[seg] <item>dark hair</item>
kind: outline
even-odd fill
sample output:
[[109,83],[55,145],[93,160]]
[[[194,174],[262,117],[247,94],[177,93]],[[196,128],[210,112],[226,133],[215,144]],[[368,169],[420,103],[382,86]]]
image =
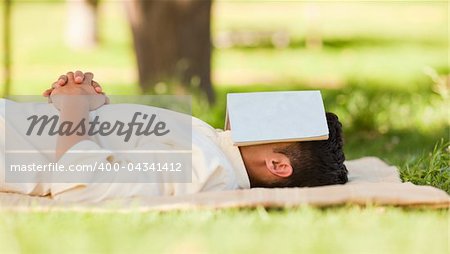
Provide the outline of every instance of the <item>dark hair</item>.
[[298,142],[283,148],[274,151],[284,154],[289,158],[293,171],[292,175],[286,180],[276,183],[277,187],[307,187],[346,183],[348,180],[347,174],[348,172],[344,164],[345,158],[343,151],[342,126],[338,118],[335,114],[327,112],[326,115],[329,131],[329,140],[314,141]]

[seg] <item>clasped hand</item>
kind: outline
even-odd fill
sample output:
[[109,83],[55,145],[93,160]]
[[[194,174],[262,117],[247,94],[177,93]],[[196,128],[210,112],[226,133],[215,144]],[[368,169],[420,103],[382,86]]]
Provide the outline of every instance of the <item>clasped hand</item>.
[[101,92],[101,88],[93,79],[93,74],[88,72],[84,73],[77,71],[75,74],[69,71],[66,75],[62,75],[52,86],[52,88],[45,91],[43,95],[49,97],[49,101],[60,111],[69,107],[73,109],[73,107],[80,108],[86,108],[91,111],[96,109],[108,103],[108,98]]

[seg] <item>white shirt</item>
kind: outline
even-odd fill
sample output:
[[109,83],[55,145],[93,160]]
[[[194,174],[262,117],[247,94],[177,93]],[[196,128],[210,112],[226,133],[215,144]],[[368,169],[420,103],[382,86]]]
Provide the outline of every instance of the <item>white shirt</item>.
[[[77,201],[98,201],[115,198],[181,195],[202,192],[250,188],[249,179],[238,147],[233,145],[229,131],[216,130],[204,122],[196,118],[167,110],[148,106],[128,104],[113,104],[104,106],[90,113],[91,120],[98,115],[102,121],[114,122],[118,120],[125,122],[130,121],[130,113],[138,111],[144,113],[171,116],[165,120],[171,132],[167,135],[158,137],[132,135],[129,142],[123,142],[123,137],[114,134],[105,136],[97,135],[88,140],[82,141],[74,145],[58,162],[62,165],[75,165],[99,163],[113,163],[119,165],[129,165],[145,160],[153,162],[160,160],[161,154],[155,153],[145,155],[144,159],[138,154],[118,154],[118,150],[124,151],[143,150],[147,148],[178,149],[192,151],[192,181],[183,183],[171,181],[162,177],[151,182],[137,182],[119,183],[109,182],[103,183],[87,182],[77,183],[65,182],[39,183],[40,173],[36,172],[31,183],[6,183],[5,178],[5,171],[10,169],[2,167],[0,171],[0,191],[42,196],[49,195],[54,199]],[[44,135],[32,137],[25,135],[30,123],[25,119],[31,115],[54,115],[58,113],[51,104],[41,103],[17,103],[1,99],[0,103],[1,165],[5,165],[5,139],[7,134],[8,146],[8,151],[16,146],[30,150],[35,155],[31,158],[21,154],[20,163],[47,163],[54,162],[54,155],[47,152],[49,147],[55,148],[57,136]],[[8,103],[7,120],[5,124],[5,103]],[[186,140],[186,135],[191,135],[191,140]],[[139,177],[148,177],[146,174]],[[91,177],[96,177],[94,172]]]

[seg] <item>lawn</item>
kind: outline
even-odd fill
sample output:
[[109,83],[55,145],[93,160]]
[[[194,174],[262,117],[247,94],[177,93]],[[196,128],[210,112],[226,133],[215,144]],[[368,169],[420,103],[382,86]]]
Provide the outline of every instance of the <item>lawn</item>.
[[[338,114],[344,126],[346,158],[353,159],[365,156],[377,156],[399,168],[404,181],[435,186],[450,193],[449,102],[450,97],[448,51],[448,3],[431,1],[366,1],[331,1],[318,3],[294,1],[216,1],[213,8],[213,76],[218,102],[211,107],[193,90],[193,114],[218,128],[223,126],[226,92],[321,89],[327,110]],[[222,253],[271,253],[275,252],[300,253],[449,253],[449,210],[427,210],[346,206],[327,209],[304,207],[296,209],[268,210],[257,209],[155,213],[114,213],[36,212],[24,213],[0,212],[0,253],[59,253],[61,249],[78,253],[95,252],[126,252],[201,253],[205,252]],[[13,8],[13,95],[37,95],[62,73],[76,69],[92,71],[107,93],[117,95],[139,95],[132,45],[121,2],[102,0],[100,18],[101,45],[95,49],[80,51],[71,50],[64,44],[65,16],[66,9],[63,1],[15,1]],[[238,42],[228,47],[220,40],[233,33],[262,36],[249,43]],[[278,33],[288,35],[290,45],[278,47],[271,42],[271,36]],[[321,35],[321,47],[309,47],[306,39],[311,33]]]
[[354,207],[331,208],[322,210],[306,207],[295,209],[267,211],[262,208],[249,210],[230,210],[157,213],[88,213],[84,212],[20,213],[1,212],[0,217],[0,253],[61,253],[61,248],[70,253],[412,253],[448,253],[448,215],[446,210],[436,211],[406,210],[395,208],[368,207],[364,208]]

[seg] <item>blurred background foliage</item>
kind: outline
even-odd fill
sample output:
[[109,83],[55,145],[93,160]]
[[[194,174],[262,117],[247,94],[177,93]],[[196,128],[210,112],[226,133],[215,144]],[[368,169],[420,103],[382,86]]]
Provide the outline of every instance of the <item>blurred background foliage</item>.
[[[223,127],[226,93],[231,92],[316,89],[322,90],[327,110],[338,114],[344,126],[347,158],[352,159],[371,155],[378,156],[401,167],[404,173],[419,159],[433,151],[435,144],[442,140],[439,151],[448,155],[449,123],[449,102],[448,1],[329,1],[319,2],[250,0],[244,1],[213,1],[212,9],[211,30],[213,47],[212,56],[212,76],[217,102],[211,106],[197,88],[187,89],[176,82],[157,84],[152,92],[159,94],[193,93],[193,114],[217,128]],[[131,33],[124,10],[124,3],[120,1],[100,1],[98,16],[99,45],[85,49],[73,49],[67,45],[67,16],[69,9],[66,1],[28,1],[14,0],[12,6],[12,94],[38,94],[48,87],[59,75],[71,70],[92,71],[107,93],[117,95],[136,95],[140,93]],[[446,161],[440,170],[450,171]],[[401,176],[408,179],[406,173]]]

